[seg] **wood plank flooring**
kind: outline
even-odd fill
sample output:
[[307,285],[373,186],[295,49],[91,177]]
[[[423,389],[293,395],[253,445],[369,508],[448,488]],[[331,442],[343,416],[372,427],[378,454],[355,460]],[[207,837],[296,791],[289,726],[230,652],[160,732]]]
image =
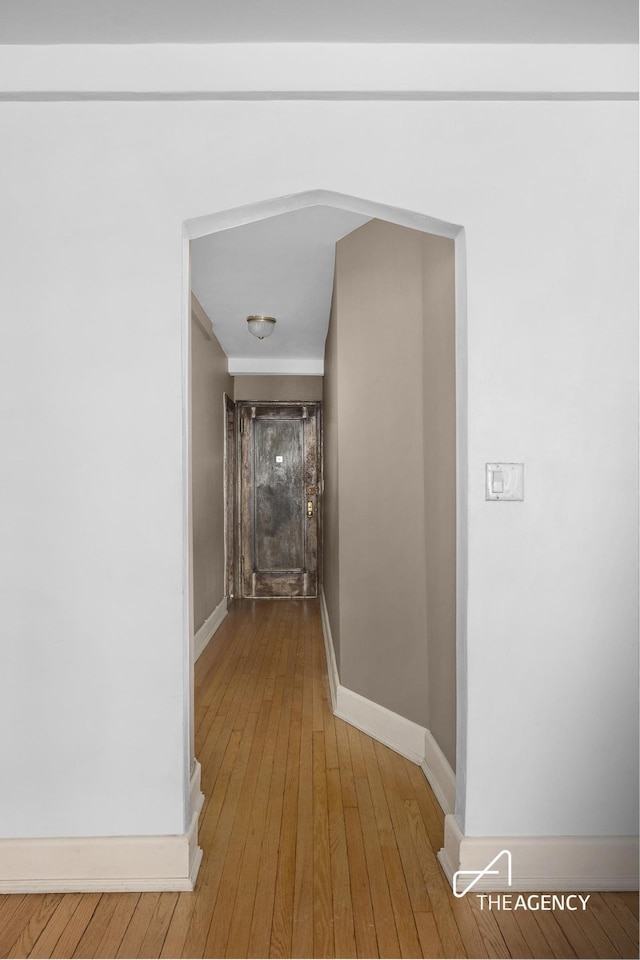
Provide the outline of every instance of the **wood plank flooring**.
[[464,957],[609,958],[638,957],[638,894],[593,894],[586,912],[502,913],[479,909],[475,897],[455,899],[435,857],[443,841],[443,814],[420,769],[333,716],[329,704],[321,626],[317,601],[238,601],[196,665],[196,753],[202,765],[205,800],[199,835],[204,857],[194,893],[0,895],[0,957],[238,957]]

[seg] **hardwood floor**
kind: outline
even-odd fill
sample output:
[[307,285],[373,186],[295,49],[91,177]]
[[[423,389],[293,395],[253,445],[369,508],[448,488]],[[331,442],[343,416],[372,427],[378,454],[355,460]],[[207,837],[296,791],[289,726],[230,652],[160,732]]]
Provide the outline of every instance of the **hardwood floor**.
[[638,957],[638,894],[593,894],[585,913],[480,911],[475,897],[455,899],[435,857],[443,841],[443,814],[420,769],[333,716],[329,704],[318,601],[247,601],[236,603],[196,666],[196,753],[202,765],[205,799],[199,839],[205,855],[194,893],[7,895],[0,897],[0,956],[5,957],[328,957],[550,957]]

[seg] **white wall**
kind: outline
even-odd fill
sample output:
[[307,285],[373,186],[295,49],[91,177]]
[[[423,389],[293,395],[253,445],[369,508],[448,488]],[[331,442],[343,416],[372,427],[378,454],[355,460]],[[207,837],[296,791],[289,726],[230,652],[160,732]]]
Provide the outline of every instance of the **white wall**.
[[[181,377],[182,221],[266,198],[321,187],[421,212],[465,226],[468,264],[469,466],[468,725],[465,832],[470,835],[627,834],[637,828],[636,505],[636,105],[616,102],[211,102],[4,103],[0,107],[0,200],[4,225],[0,240],[0,380],[5,454],[2,478],[3,633],[0,702],[6,735],[0,743],[0,822],[5,836],[181,832],[184,828],[182,390]],[[483,463],[501,458],[526,462],[524,503],[486,503],[483,491]]]

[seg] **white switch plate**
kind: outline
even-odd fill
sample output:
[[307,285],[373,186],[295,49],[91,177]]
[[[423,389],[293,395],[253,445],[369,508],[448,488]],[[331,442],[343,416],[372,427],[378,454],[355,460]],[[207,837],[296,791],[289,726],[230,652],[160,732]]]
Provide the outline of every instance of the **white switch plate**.
[[524,463],[507,463],[486,463],[486,500],[501,500],[520,501],[524,500]]

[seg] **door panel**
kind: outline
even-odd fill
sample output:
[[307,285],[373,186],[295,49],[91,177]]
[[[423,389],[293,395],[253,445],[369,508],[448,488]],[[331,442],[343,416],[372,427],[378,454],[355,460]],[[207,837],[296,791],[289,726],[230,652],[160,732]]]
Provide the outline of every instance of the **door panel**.
[[264,570],[304,569],[304,527],[300,520],[303,509],[303,420],[267,420],[255,419],[254,424],[254,474],[253,499],[255,568]]
[[241,595],[248,597],[315,597],[318,591],[319,465],[319,406],[315,404],[239,404],[241,477]]

